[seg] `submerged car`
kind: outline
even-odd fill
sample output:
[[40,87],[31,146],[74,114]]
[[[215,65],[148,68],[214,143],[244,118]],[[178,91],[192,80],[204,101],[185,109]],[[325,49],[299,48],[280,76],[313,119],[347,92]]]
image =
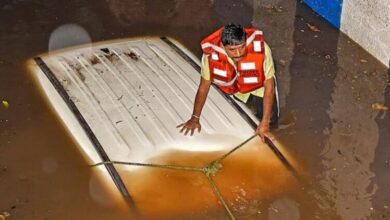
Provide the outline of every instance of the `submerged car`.
[[278,143],[263,143],[255,134],[255,129],[259,121],[244,104],[212,87],[201,116],[202,131],[191,136],[184,136],[175,126],[185,121],[191,116],[195,96],[200,78],[200,61],[177,41],[164,37],[145,37],[103,42],[61,50],[37,56],[28,63],[34,77],[63,123],[74,139],[89,165],[101,172],[102,180],[115,197],[120,197],[135,211],[146,216],[176,215],[181,216],[206,210],[217,210],[223,206],[231,218],[237,211],[234,207],[245,200],[237,200],[239,196],[249,199],[275,194],[291,186],[295,178],[294,161]]

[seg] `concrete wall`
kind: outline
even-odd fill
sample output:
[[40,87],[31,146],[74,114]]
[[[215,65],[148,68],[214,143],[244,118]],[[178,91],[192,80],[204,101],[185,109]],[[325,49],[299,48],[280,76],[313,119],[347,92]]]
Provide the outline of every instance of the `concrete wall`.
[[305,3],[314,10],[347,35],[353,40],[359,44],[376,58],[389,67],[390,53],[390,0],[304,0]]

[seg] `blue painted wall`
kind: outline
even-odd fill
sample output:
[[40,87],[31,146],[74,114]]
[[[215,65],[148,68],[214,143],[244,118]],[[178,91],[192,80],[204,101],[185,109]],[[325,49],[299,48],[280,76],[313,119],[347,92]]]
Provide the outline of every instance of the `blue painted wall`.
[[334,26],[338,28],[340,28],[340,21],[341,17],[342,7],[343,0],[304,0],[305,5],[306,4],[323,17],[327,20]]

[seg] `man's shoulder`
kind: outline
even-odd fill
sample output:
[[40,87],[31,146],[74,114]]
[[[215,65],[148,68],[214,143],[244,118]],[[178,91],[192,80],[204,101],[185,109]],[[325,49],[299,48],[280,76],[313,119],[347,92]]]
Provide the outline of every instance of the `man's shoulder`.
[[208,61],[210,54],[207,54],[203,53],[201,58],[201,62],[203,63]]
[[265,42],[264,43],[264,47],[265,55],[268,56],[266,55],[271,55],[272,53],[271,54],[271,49],[269,45]]

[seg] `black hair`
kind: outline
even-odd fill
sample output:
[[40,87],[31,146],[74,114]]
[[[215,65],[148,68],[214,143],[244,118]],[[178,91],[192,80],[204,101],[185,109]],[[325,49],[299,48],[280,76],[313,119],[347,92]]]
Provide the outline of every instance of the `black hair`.
[[238,24],[228,24],[223,27],[221,35],[221,39],[222,43],[224,46],[229,45],[235,45],[242,44],[246,39],[246,35],[244,30],[242,26]]

